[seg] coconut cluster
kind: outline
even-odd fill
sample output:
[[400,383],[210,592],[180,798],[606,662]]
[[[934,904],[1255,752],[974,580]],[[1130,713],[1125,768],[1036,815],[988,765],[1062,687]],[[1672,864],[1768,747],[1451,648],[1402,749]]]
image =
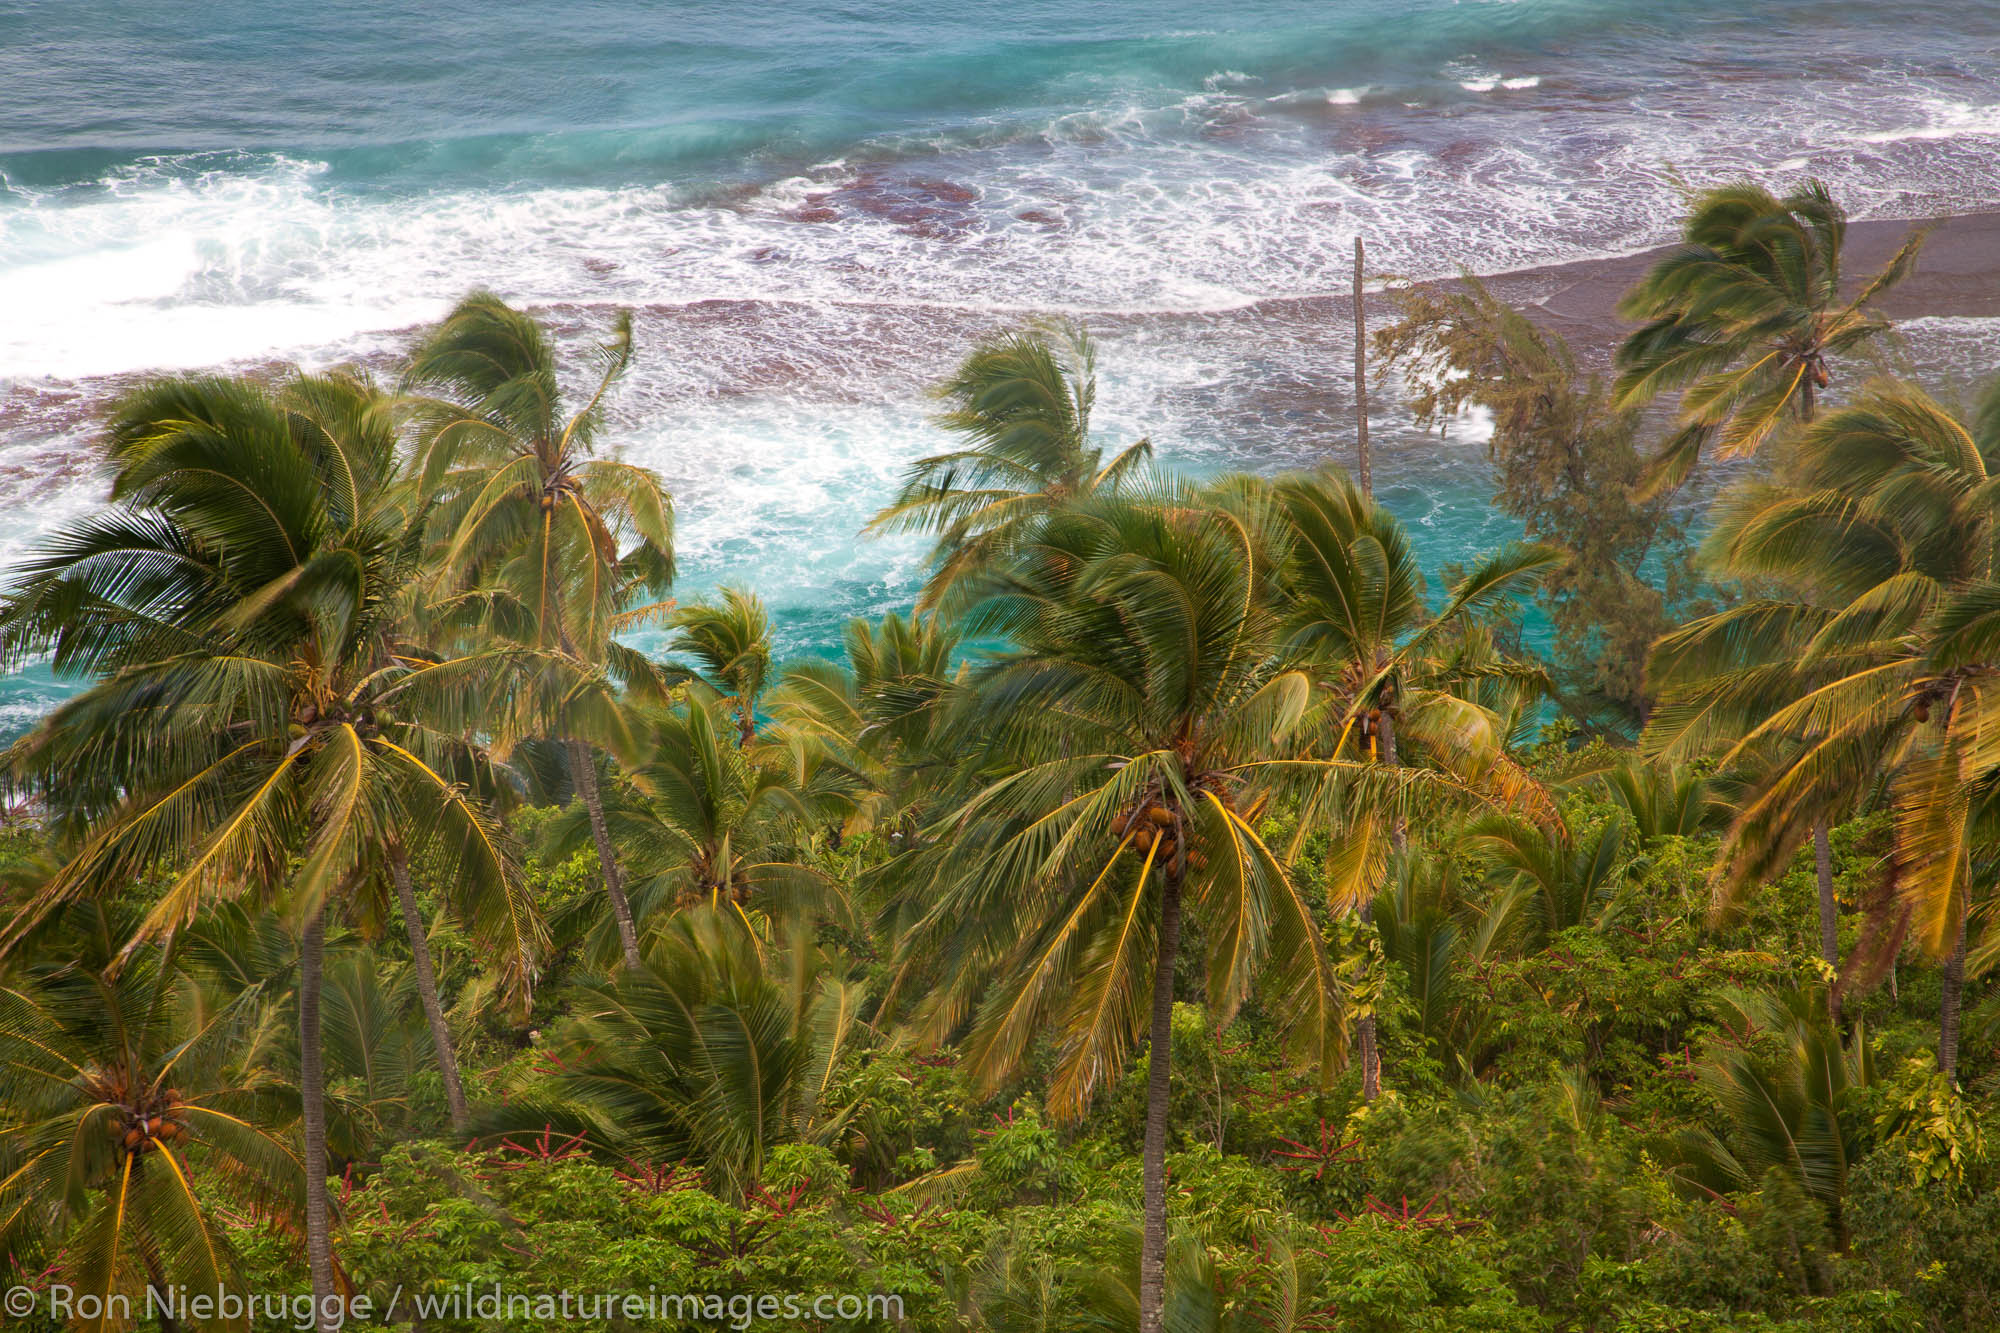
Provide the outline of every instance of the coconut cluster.
[[[1132,846],[1142,854],[1154,852],[1157,861],[1163,864],[1170,862],[1179,852],[1183,825],[1174,811],[1154,801],[1134,808],[1115,818],[1112,827],[1116,836],[1129,837]],[[1198,868],[1206,864],[1199,850],[1190,849],[1187,863]]]
[[183,1102],[177,1089],[169,1088],[142,1104],[125,1108],[123,1115],[111,1125],[110,1132],[124,1151],[139,1156],[156,1147],[174,1144],[186,1138],[188,1133]]

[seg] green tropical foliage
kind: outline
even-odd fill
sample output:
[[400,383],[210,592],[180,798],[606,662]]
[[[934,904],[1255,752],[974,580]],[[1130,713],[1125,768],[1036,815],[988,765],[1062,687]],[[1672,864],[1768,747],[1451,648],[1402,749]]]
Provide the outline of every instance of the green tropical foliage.
[[759,1184],[772,1151],[784,1143],[826,1138],[841,1120],[831,1101],[839,1062],[866,1030],[858,1015],[859,990],[806,939],[795,935],[785,950],[761,942],[734,913],[705,909],[681,914],[652,942],[646,967],[591,986],[580,999],[577,1015],[548,1046],[549,1077],[536,1083],[549,1102],[493,1112],[492,1123],[531,1131],[562,1123],[637,1161],[700,1160],[710,1181],[724,1196],[738,1199]]
[[1685,547],[1683,522],[1668,497],[1639,494],[1646,467],[1640,452],[1641,413],[1616,402],[1600,374],[1582,372],[1575,353],[1560,334],[1505,304],[1475,278],[1448,284],[1414,286],[1392,294],[1398,319],[1375,334],[1378,353],[1405,379],[1408,406],[1420,426],[1442,429],[1476,414],[1492,423],[1485,450],[1493,465],[1494,506],[1520,522],[1528,538],[1564,551],[1566,561],[1544,571],[1536,591],[1537,607],[1549,622],[1548,666],[1565,706],[1594,725],[1625,732],[1636,727],[1649,703],[1643,669],[1650,644],[1679,620],[1709,608]]
[[[691,698],[673,708],[637,712],[634,727],[647,758],[608,799],[605,818],[619,848],[636,915],[651,930],[677,912],[694,905],[794,919],[801,914],[838,913],[842,891],[824,872],[801,859],[824,809],[832,806],[814,792],[810,760],[797,744],[773,741],[739,749],[725,702]],[[552,819],[542,831],[548,851],[561,858],[588,846],[591,831],[586,812],[573,806]],[[601,932],[592,956],[605,960],[604,948],[616,943]]]
[[692,656],[702,672],[702,679],[725,697],[736,714],[739,744],[748,744],[756,735],[758,702],[772,674],[769,615],[760,599],[741,588],[724,588],[719,605],[695,604],[678,609],[670,619],[677,632],[669,645],[675,651]]
[[[1154,466],[1144,441],[1107,459],[1092,435],[1093,351],[1081,329],[1035,328],[985,338],[942,387],[950,449],[920,463],[873,527],[937,539],[920,609],[850,623],[837,659],[782,661],[756,590],[673,604],[671,506],[655,475],[619,458],[608,404],[636,349],[623,316],[593,357],[567,364],[538,317],[476,294],[415,340],[391,394],[357,371],[147,380],[118,401],[102,432],[110,506],[57,527],[4,581],[0,657],[46,661],[79,689],[6,751],[16,805],[0,832],[0,1241],[32,1333],[129,1328],[153,1316],[57,1308],[59,1291],[132,1299],[166,1289],[288,1293],[315,1306],[298,1324],[623,1329],[624,1311],[439,1307],[455,1293],[675,1295],[661,1325],[991,1331],[1943,1332],[2000,1323],[2000,1003],[1990,985],[1996,833],[1993,464],[2000,446],[2000,383],[1965,407],[1896,381],[1843,384],[1836,364],[1887,330],[1869,289],[1841,285],[1842,214],[1812,185],[1781,198],[1735,186],[1698,199],[1683,245],[1642,282],[1612,387],[1543,324],[1470,281],[1405,289],[1382,341],[1424,421],[1491,412],[1497,504],[1532,540],[1430,575],[1414,534],[1336,470],[1191,479]],[[1669,458],[1776,443],[1702,516],[1699,576],[1675,509],[1641,495],[1650,395],[1680,392]],[[162,1327],[256,1333],[274,1321],[181,1312]]]

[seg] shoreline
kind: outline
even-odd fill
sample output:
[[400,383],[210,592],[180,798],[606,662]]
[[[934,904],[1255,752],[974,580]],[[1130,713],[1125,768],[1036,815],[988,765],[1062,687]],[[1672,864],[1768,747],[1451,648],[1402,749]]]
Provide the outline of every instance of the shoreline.
[[[1843,254],[1843,285],[1851,292],[1875,275],[1915,229],[1930,229],[1913,272],[1875,303],[1884,315],[1900,323],[1923,318],[1980,318],[2000,320],[2000,210],[1912,220],[1850,222]],[[1660,246],[1622,256],[1588,259],[1504,273],[1481,279],[1495,294],[1545,321],[1585,356],[1607,349],[1630,327],[1614,313],[1618,300],[1670,246]]]
[[[1876,273],[1915,228],[1929,231],[1914,272],[1876,304],[1898,323],[1929,319],[1992,321],[2000,335],[2000,209],[1906,220],[1866,220],[1849,224],[1844,260],[1845,284],[1851,293]],[[1614,313],[1618,301],[1669,246],[1662,245],[1619,255],[1593,257],[1477,275],[1494,294],[1565,338],[1582,363],[1602,366],[1629,326]],[[1028,309],[1000,311],[861,299],[847,302],[707,298],[682,304],[633,303],[635,315],[658,326],[698,329],[718,324],[747,327],[784,319],[787,311],[830,304],[866,316],[874,323],[873,356],[888,381],[910,376],[912,392],[930,367],[895,350],[916,328],[955,323],[962,339],[1019,321]],[[290,363],[286,356],[266,355],[178,371],[130,370],[76,377],[0,377],[0,457],[15,440],[62,437],[94,418],[112,397],[152,373],[268,374]],[[1291,336],[1317,339],[1341,365],[1351,356],[1351,299],[1344,291],[1268,297],[1220,309],[1103,311],[1081,317],[1111,342],[1136,331],[1172,337],[1172,326],[1217,326],[1240,320],[1292,325]],[[828,344],[815,357],[810,341],[790,357],[754,359],[722,386],[725,396],[799,390],[820,370],[829,373],[827,401],[860,402],[842,393],[831,363],[847,360],[848,351]],[[1267,386],[1283,398],[1320,397],[1344,414],[1347,389],[1342,375],[1316,382]],[[596,302],[556,299],[531,304],[558,327],[588,328]],[[39,491],[74,482],[95,463],[64,452],[51,468],[45,454],[37,464]],[[1380,329],[1394,317],[1384,287],[1365,294],[1370,329]],[[379,371],[392,362],[392,354],[376,350],[349,361],[306,355],[304,364],[352,364]],[[371,332],[371,341],[405,343],[422,325]],[[1980,380],[2000,368],[2000,352],[1990,362],[1966,367],[1968,377]]]
[[[1870,220],[1849,223],[1843,258],[1843,288],[1850,297],[1882,268],[1914,230],[1929,229],[1914,271],[1874,304],[1898,324],[1923,319],[1992,319],[2000,330],[2000,209],[1904,220]],[[1474,274],[1493,294],[1562,336],[1586,364],[1603,363],[1631,326],[1616,315],[1616,303],[1672,245],[1663,244],[1628,253]],[[1339,293],[1263,299],[1249,307],[1267,318],[1291,318],[1329,329],[1335,341],[1346,340],[1351,323],[1351,296]],[[1385,286],[1368,288],[1363,295],[1371,331],[1393,320]],[[1179,318],[1227,319],[1230,312],[1190,313]],[[1992,366],[1975,368],[1977,378],[2000,368],[2000,355]],[[1453,278],[1432,278],[1420,283],[1451,282]],[[1149,321],[1175,317],[1151,315]]]

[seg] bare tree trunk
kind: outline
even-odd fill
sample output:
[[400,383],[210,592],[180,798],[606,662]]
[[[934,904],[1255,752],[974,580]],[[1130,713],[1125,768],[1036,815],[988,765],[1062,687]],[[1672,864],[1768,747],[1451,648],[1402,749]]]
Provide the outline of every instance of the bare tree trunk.
[[392,876],[411,947],[418,991],[429,1026],[446,1095],[452,1128],[455,1134],[463,1135],[469,1127],[469,1112],[450,1033],[442,1011],[433,963],[409,871],[406,850],[398,845],[392,849],[389,857]]
[[617,926],[626,967],[637,969],[642,965],[634,919],[627,899],[623,892],[615,848],[610,837],[594,763],[584,741],[572,738],[566,742],[573,784],[586,807],[605,882],[606,890]]
[[1161,1333],[1164,1317],[1164,1268],[1167,1228],[1165,1157],[1169,1110],[1173,989],[1181,923],[1182,874],[1178,864],[1168,864],[1164,873],[1160,932],[1152,1006],[1146,1116],[1142,1166],[1144,1198],[1139,1303],[1139,1333]]
[[[1834,976],[1838,978],[1840,967],[1838,940],[1837,903],[1834,891],[1828,824],[1825,818],[1814,822],[1813,841],[1817,881],[1821,954]],[[1831,1017],[1838,1023],[1840,1013],[1838,987],[1830,983],[1828,993]]]
[[335,1294],[331,1254],[320,1002],[323,976],[325,923],[323,907],[315,910],[306,922],[301,939],[299,1008],[301,1089],[306,1185],[306,1247],[314,1304],[314,1324],[321,1333],[332,1333],[340,1327],[328,1308]]
[[1939,1053],[1938,1058],[1939,1069],[1948,1082],[1955,1082],[1959,1048],[1960,1023],[1967,952],[1967,912],[1961,912],[1956,935],[1955,947],[1943,970]]
[[1372,465],[1368,429],[1368,404],[1366,374],[1366,329],[1363,293],[1364,249],[1363,240],[1358,234],[1355,239],[1355,255],[1352,293],[1355,346],[1355,389],[1359,487],[1363,494],[1372,499]]

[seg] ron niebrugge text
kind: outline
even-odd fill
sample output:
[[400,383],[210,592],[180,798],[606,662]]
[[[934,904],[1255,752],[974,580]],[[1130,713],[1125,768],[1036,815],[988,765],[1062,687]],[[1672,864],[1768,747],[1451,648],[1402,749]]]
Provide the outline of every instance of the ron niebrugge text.
[[439,1291],[411,1292],[399,1287],[387,1303],[379,1306],[369,1295],[327,1297],[321,1310],[310,1295],[294,1293],[247,1293],[173,1286],[149,1289],[144,1297],[84,1292],[57,1283],[43,1290],[18,1286],[5,1293],[5,1312],[21,1319],[40,1312],[62,1321],[130,1321],[136,1317],[182,1321],[262,1319],[288,1324],[301,1331],[352,1324],[386,1324],[416,1316],[422,1321],[443,1319],[634,1320],[676,1320],[729,1327],[741,1333],[759,1320],[776,1322],[902,1320],[904,1299],[896,1293],[737,1293],[731,1294],[610,1291],[523,1292],[469,1283]]

